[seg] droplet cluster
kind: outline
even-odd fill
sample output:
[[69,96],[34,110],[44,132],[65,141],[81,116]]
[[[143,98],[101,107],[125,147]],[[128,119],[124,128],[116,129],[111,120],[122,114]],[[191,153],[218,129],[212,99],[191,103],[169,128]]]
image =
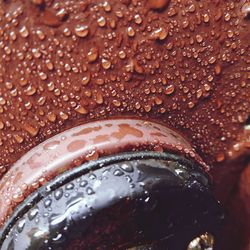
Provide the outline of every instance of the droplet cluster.
[[243,6],[237,1],[230,1],[134,0],[117,1],[113,0],[84,1],[34,0],[26,1],[1,1],[0,8],[0,166],[0,174],[5,173],[9,166],[34,146],[55,134],[80,123],[99,118],[124,115],[139,116],[158,119],[184,133],[208,162],[223,161],[226,156],[229,146],[237,141],[250,112],[249,62],[250,58],[249,34],[249,3]]

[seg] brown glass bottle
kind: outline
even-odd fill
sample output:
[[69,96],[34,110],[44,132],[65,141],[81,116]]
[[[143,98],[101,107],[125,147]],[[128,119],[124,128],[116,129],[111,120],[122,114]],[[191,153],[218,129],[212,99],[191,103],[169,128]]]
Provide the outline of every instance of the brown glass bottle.
[[[127,192],[121,201],[131,194],[131,187],[120,180],[135,173],[126,174],[118,164],[130,162],[138,173],[137,165],[147,165],[144,169],[150,169],[147,180],[157,185],[159,204],[153,217],[159,223],[164,221],[161,211],[165,210],[170,198],[171,183],[177,188],[180,182],[184,180],[176,206],[195,204],[193,195],[198,195],[197,216],[211,199],[208,216],[201,216],[198,220],[203,227],[190,226],[190,234],[185,240],[180,226],[169,231],[161,225],[156,237],[153,232],[158,227],[140,223],[151,215],[140,218],[136,216],[127,224],[132,228],[122,231],[115,223],[111,225],[100,216],[103,226],[91,222],[91,237],[80,235],[71,246],[86,248],[86,244],[97,250],[97,245],[114,243],[116,247],[126,248],[141,245],[166,249],[166,245],[176,249],[186,247],[192,238],[207,232],[221,239],[225,249],[241,249],[248,239],[247,223],[248,199],[249,123],[250,104],[249,87],[249,3],[245,1],[190,1],[112,0],[108,1],[10,0],[0,2],[0,220],[4,247],[13,239],[18,249],[28,242],[23,235],[37,235],[31,245],[36,248],[47,241],[48,233],[61,228],[34,231],[30,232],[28,226],[36,227],[52,219],[51,214],[40,219],[35,218],[37,213],[41,214],[47,196],[52,195],[55,207],[51,213],[57,214],[57,209],[64,209],[69,198],[64,196],[65,191],[70,197],[76,190],[63,191],[62,199],[56,199],[55,194],[60,195],[69,181],[69,186],[77,186],[75,176],[90,179],[93,186],[90,172],[97,171],[98,178],[105,169],[100,162],[104,161],[116,172],[123,171],[121,176],[112,175],[108,177],[110,185],[101,189],[110,188],[121,192],[123,186]],[[138,216],[143,213],[139,197],[145,198],[143,187],[139,186],[135,193],[139,196],[128,203],[127,215],[122,209],[123,222],[132,215],[129,206],[135,206]],[[226,227],[222,231],[226,236],[219,237],[215,228],[220,227],[221,212],[217,201],[212,196],[213,192],[230,215],[226,221]],[[189,224],[184,218],[196,218],[191,216],[191,209],[172,217],[168,224],[181,218],[179,225]],[[17,220],[28,217],[28,225],[21,230]],[[188,173],[184,177],[175,173],[175,165]],[[103,203],[107,213],[112,213],[112,204],[107,201]],[[120,208],[126,209],[119,200],[113,214],[117,216]],[[175,232],[176,238],[162,241],[167,233]],[[18,231],[18,224],[20,233],[5,238],[12,228]],[[101,232],[105,229],[108,235],[112,234],[115,238],[102,238]],[[75,235],[74,229],[70,227],[66,235]],[[103,197],[95,189],[92,197]],[[134,225],[145,230],[139,235]],[[239,232],[246,234],[245,240],[239,238]],[[166,216],[177,210],[174,205]],[[31,210],[30,220],[28,210],[37,206],[37,210]],[[212,188],[204,184],[212,180]],[[58,244],[65,245],[58,235]],[[240,180],[239,195],[235,195]],[[154,197],[154,187],[148,186]],[[166,190],[168,199],[162,199]],[[86,185],[81,192],[88,192]],[[86,198],[90,205],[92,198]],[[213,220],[217,225],[209,225]],[[210,197],[204,201],[201,197]],[[90,171],[80,171],[86,168]],[[217,213],[211,212],[216,208]]]

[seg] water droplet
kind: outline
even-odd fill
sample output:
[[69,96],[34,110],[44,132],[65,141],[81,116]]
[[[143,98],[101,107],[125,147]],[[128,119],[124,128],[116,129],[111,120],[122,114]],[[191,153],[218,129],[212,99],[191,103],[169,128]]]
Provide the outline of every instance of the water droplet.
[[97,60],[98,56],[98,49],[94,47],[95,48],[91,48],[87,55],[88,62],[95,62]]
[[141,24],[142,23],[142,19],[140,15],[138,14],[137,13],[134,17],[135,23],[137,24]]
[[111,7],[111,6],[108,1],[106,1],[103,3],[103,7],[106,12],[110,12],[112,8]]
[[164,40],[168,35],[168,30],[167,30],[164,28],[161,27],[157,29],[151,33],[151,38],[157,40]]
[[66,190],[72,190],[74,188],[74,184],[72,183],[70,183],[66,185]]
[[51,206],[52,202],[53,201],[49,198],[48,198],[44,201],[44,205],[46,209],[47,208]]
[[196,40],[199,44],[200,43],[203,41],[203,37],[200,35],[196,35]]
[[88,154],[87,154],[85,158],[87,158],[85,159],[89,161],[96,160],[99,158],[99,154],[98,151],[94,150],[92,151]]
[[212,57],[209,58],[209,63],[212,64],[216,62],[216,58],[212,56]]
[[94,191],[91,187],[87,187],[86,191],[88,195],[92,195],[96,193]]
[[0,95],[0,105],[5,105],[6,104],[6,100],[2,97]]
[[210,19],[210,18],[208,14],[204,14],[203,19],[205,23],[208,23]]
[[36,92],[36,88],[31,85],[30,85],[24,90],[26,91],[24,91],[27,96],[31,96],[35,94]]
[[24,200],[24,196],[22,192],[18,192],[18,193],[13,194],[12,199],[14,202],[19,203],[23,201]]
[[32,52],[35,58],[40,58],[42,54],[41,53],[39,50],[40,49],[34,48],[33,47]]
[[133,179],[132,180],[131,176],[127,175],[125,177],[127,182],[130,183],[132,183]]
[[41,79],[42,80],[46,80],[48,78],[47,74],[43,72],[39,72],[39,76]]
[[39,130],[38,128],[34,127],[29,124],[26,123],[24,126],[24,128],[30,135],[34,137],[35,136],[38,134]]
[[26,86],[28,83],[27,79],[26,78],[22,78],[19,80],[19,84],[22,86]]
[[25,219],[22,219],[18,221],[17,226],[17,230],[20,234],[23,230],[26,222]]
[[112,101],[112,103],[113,103],[115,107],[120,107],[121,106],[121,102],[120,101],[115,99],[115,100]]
[[226,13],[224,17],[225,21],[230,21],[231,17],[232,16],[228,13]]
[[88,112],[88,110],[83,107],[84,106],[78,105],[77,106],[75,109],[75,111],[79,113],[80,114],[87,114]]
[[58,17],[61,21],[65,21],[68,16],[68,11],[67,13],[66,9],[63,8],[61,9],[56,13],[56,17]]
[[199,99],[202,95],[203,93],[201,89],[198,89],[196,93],[197,98]]
[[75,28],[75,32],[77,36],[82,38],[86,37],[89,33],[89,29],[88,26],[84,25],[77,25]]
[[56,190],[54,194],[56,200],[59,200],[63,195],[63,191],[60,187],[60,189]]
[[175,90],[175,89],[174,85],[170,85],[166,87],[164,91],[165,94],[167,95],[171,95]]
[[111,66],[111,62],[110,61],[106,59],[102,59],[102,67],[105,69],[109,69]]
[[122,50],[123,51],[119,51],[118,56],[119,54],[119,58],[124,59],[126,58],[126,55],[124,51]]
[[38,100],[37,102],[39,106],[40,105],[41,106],[45,104],[46,100],[46,97],[45,96],[41,96]]
[[192,102],[190,102],[189,101],[188,106],[190,109],[194,107],[196,105]]
[[90,72],[86,72],[88,73],[85,73],[82,79],[82,85],[84,85],[84,86],[88,84],[90,82],[91,76]]
[[127,29],[127,33],[129,37],[134,37],[135,36],[135,32],[133,28],[132,27],[128,27]]
[[81,181],[80,186],[81,187],[86,187],[88,183],[86,180],[82,180],[84,181]]
[[33,208],[35,209],[30,210],[28,214],[28,216],[29,220],[33,220],[37,215],[39,211],[38,208]]
[[89,178],[89,179],[94,180],[98,179],[97,178],[96,174],[92,173],[90,173]]
[[101,104],[102,104],[104,100],[103,99],[103,95],[99,92],[97,92],[96,97],[96,103]]
[[37,29],[36,33],[38,37],[41,41],[45,39],[45,34],[42,32],[44,31],[38,30]]
[[[15,134],[17,135],[14,135],[14,137],[18,144],[19,142],[19,144],[22,143],[24,140],[24,138],[19,135]],[[0,127],[0,129],[1,129],[1,128]]]
[[113,176],[121,176],[125,174],[119,169],[116,169],[113,174],[115,175]]
[[0,130],[4,128],[4,124],[1,120],[0,123]]
[[133,166],[128,163],[125,163],[121,165],[121,169],[125,171],[126,172],[132,173],[134,171]]
[[196,8],[197,7],[193,4],[191,4],[188,8],[188,12],[192,13],[195,12]]
[[204,84],[204,87],[206,91],[210,91],[211,87],[209,84]]
[[71,35],[71,31],[66,27],[63,31],[63,34],[67,37],[69,37]]
[[100,27],[104,27],[106,25],[106,21],[105,17],[101,16],[102,17],[98,18],[97,22]]
[[55,122],[56,120],[56,114],[52,113],[54,112],[49,112],[47,116],[48,120],[51,122]]
[[60,116],[63,120],[67,120],[69,118],[68,114],[64,113],[66,112],[61,111],[59,114]]
[[29,36],[29,32],[26,26],[23,26],[19,31],[19,32],[21,36],[21,37],[26,38]]

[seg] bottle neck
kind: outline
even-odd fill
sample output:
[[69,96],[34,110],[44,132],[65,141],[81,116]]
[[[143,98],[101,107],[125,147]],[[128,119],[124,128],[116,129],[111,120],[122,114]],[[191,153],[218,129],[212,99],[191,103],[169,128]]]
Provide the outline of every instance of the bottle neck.
[[221,206],[214,198],[210,189],[209,178],[197,164],[179,155],[162,152],[131,152],[101,158],[97,160],[86,163],[59,176],[34,192],[17,208],[0,233],[0,245],[5,249],[11,248],[15,250],[24,249],[98,249],[101,245],[103,249],[126,249],[134,246],[147,245],[152,249],[167,249],[171,250],[186,249],[192,239],[205,232],[210,233],[217,236],[222,220]]
[[97,121],[81,125],[68,130],[53,137],[40,144],[27,153],[13,165],[0,182],[0,203],[3,204],[0,208],[0,225],[2,225],[8,216],[18,204],[22,202],[25,198],[35,190],[58,175],[70,169],[75,168],[87,162],[106,156],[119,154],[125,152],[141,151],[168,152],[183,156],[196,162],[202,169],[207,170],[207,166],[195,152],[186,139],[178,133],[161,124],[149,121],[138,119],[126,119],[114,119]]

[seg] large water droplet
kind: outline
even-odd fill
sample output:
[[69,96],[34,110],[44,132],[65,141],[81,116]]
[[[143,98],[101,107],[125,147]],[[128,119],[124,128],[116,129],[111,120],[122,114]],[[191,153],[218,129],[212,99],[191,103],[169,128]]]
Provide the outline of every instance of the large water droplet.
[[87,25],[77,25],[75,28],[75,32],[77,36],[82,38],[86,37],[89,33],[89,29]]
[[54,194],[56,200],[59,200],[63,195],[63,191],[60,187],[60,189],[56,190]]

